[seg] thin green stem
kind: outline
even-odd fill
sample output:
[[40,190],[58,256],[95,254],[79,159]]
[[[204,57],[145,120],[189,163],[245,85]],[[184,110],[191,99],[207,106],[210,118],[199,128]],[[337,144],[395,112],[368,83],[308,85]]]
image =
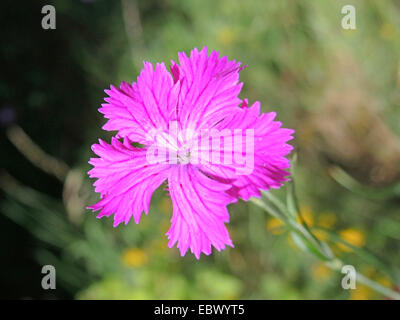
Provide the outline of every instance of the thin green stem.
[[[380,293],[384,296],[395,300],[400,300],[400,293],[396,292],[391,289],[380,284],[373,280],[358,272],[356,274],[356,281],[375,291]],[[334,271],[341,272],[342,268],[345,264],[344,262],[337,258],[336,258],[331,262],[326,264],[328,267]]]
[[[313,255],[324,262],[333,270],[341,272],[342,266],[345,264],[339,259],[334,256],[326,243],[316,238],[311,232],[307,225],[299,224],[296,220],[290,219],[290,213],[288,213],[288,208],[271,194],[269,193],[267,197],[276,207],[275,208],[259,199],[255,198],[250,199],[253,203],[260,207],[276,218],[281,220],[294,232],[308,241],[311,245],[315,246],[315,250],[309,250]],[[362,274],[357,272],[356,281],[380,293],[386,297],[397,300],[400,300],[400,293],[392,290],[368,278]],[[264,193],[265,196],[268,193]]]

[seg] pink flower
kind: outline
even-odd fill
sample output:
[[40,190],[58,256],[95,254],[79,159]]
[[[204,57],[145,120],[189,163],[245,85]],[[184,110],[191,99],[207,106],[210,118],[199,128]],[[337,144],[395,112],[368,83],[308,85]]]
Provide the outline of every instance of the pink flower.
[[[100,158],[92,158],[89,162],[94,168],[89,171],[90,178],[98,178],[94,185],[101,197],[100,201],[88,208],[99,212],[98,218],[114,214],[114,227],[123,222],[128,223],[132,216],[138,224],[143,210],[147,215],[152,194],[166,180],[173,205],[172,225],[167,233],[170,248],[176,244],[183,256],[189,248],[198,259],[201,253],[210,254],[212,245],[219,251],[233,245],[225,225],[229,220],[227,205],[241,198],[246,201],[251,197],[260,197],[260,191],[280,187],[287,178],[290,163],[285,157],[293,148],[285,142],[292,138],[293,130],[281,128],[281,122],[274,121],[275,113],[260,114],[260,103],[256,102],[250,108],[246,99],[242,101],[238,96],[243,85],[239,82],[240,63],[219,57],[218,51],[207,55],[207,48],[200,51],[193,49],[189,58],[185,53],[178,53],[179,65],[172,61],[170,74],[163,63],[157,64],[155,68],[147,61],[136,82],[131,84],[123,82],[118,89],[112,86],[106,92],[109,96],[99,110],[109,120],[102,129],[118,132],[109,144],[101,140],[92,146],[92,150]],[[133,141],[145,146],[140,148],[132,146]]]

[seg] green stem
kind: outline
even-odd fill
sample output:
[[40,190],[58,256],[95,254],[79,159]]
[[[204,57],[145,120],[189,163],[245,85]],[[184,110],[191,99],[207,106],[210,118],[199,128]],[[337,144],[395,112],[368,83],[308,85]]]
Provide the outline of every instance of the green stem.
[[[315,237],[310,231],[308,227],[298,223],[289,218],[290,214],[287,207],[270,193],[269,192],[267,197],[276,208],[273,207],[259,199],[255,198],[251,198],[250,201],[263,209],[276,218],[281,220],[292,230],[309,241],[315,246],[318,253],[312,252],[314,256],[326,263],[328,267],[329,267],[333,270],[341,272],[342,266],[345,264],[340,260],[333,256],[326,256],[325,251],[323,246],[328,247],[326,243],[315,238]],[[368,278],[362,274],[357,272],[356,280],[360,283],[380,293],[386,297],[396,300],[400,300],[400,294]],[[267,195],[265,191],[264,195]]]
[[[375,291],[380,293],[384,296],[395,300],[400,300],[400,293],[394,291],[389,288],[382,285],[358,272],[356,274],[356,281],[366,286]],[[342,262],[342,261],[336,258],[335,260],[331,262],[326,264],[328,267],[334,271],[341,272],[342,267],[346,264]]]

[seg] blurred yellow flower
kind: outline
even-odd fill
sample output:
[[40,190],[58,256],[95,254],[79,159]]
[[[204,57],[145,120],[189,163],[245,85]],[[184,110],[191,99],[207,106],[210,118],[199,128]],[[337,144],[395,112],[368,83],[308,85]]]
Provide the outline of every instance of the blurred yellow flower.
[[350,299],[353,300],[368,300],[372,298],[372,291],[368,287],[361,285],[357,285],[357,288],[353,290],[350,290]]
[[326,231],[318,229],[319,230],[312,230],[313,235],[314,234],[316,238],[322,241],[326,241],[328,238],[328,233]]
[[266,224],[266,229],[272,233],[272,234],[277,235],[282,234],[284,231],[284,224],[280,219],[273,217],[268,220]]
[[[312,212],[311,207],[307,206],[301,206],[300,209],[301,216],[307,225],[307,226],[312,227],[314,224],[314,218]],[[297,219],[298,222],[301,223],[301,220],[300,215]]]
[[148,261],[148,257],[146,253],[141,249],[137,248],[130,248],[126,250],[125,250],[122,255],[122,261],[125,266],[132,267],[139,267],[145,265]]
[[233,40],[234,34],[231,28],[225,27],[223,27],[217,31],[216,39],[218,43],[223,45],[227,45],[231,44]]
[[[340,232],[340,237],[351,245],[355,246],[356,247],[362,247],[365,243],[365,237],[363,233],[359,230],[355,229],[345,229]],[[338,242],[338,246],[344,251],[350,252],[352,249],[346,245]]]
[[335,214],[331,212],[324,212],[326,213],[321,213],[318,218],[318,225],[321,227],[328,229],[332,227],[336,223],[337,219]]
[[321,280],[327,278],[332,274],[332,270],[328,268],[325,264],[321,263],[317,263],[312,266],[312,271],[311,275],[314,279],[319,280]]

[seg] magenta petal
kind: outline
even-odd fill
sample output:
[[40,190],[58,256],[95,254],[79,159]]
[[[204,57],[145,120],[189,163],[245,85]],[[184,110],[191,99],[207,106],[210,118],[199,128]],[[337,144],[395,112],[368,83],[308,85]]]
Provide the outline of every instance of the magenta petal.
[[[240,62],[230,61],[225,57],[219,57],[219,52],[213,51],[208,56],[206,46],[200,52],[196,49],[192,49],[190,57],[187,57],[185,53],[178,53],[180,66],[178,71],[173,71],[174,74],[178,74],[181,81],[180,101],[178,106],[179,112],[179,120],[185,128],[199,128],[212,126],[222,118],[229,112],[238,106],[241,102],[238,96],[243,85],[239,82]],[[172,66],[175,70],[176,65]]]
[[101,158],[92,158],[89,163],[94,166],[89,172],[90,178],[97,178],[95,184],[95,191],[101,194],[101,200],[97,203],[89,207],[94,211],[100,210],[98,217],[109,216],[114,214],[114,227],[122,222],[128,223],[132,216],[138,224],[143,210],[147,213],[153,192],[157,189],[168,176],[168,170],[169,166],[162,164],[149,164],[146,160],[146,153],[147,149],[138,149],[125,142],[124,145],[113,137],[111,145],[100,140],[100,144],[94,144],[91,149]]
[[[143,211],[148,212],[151,195],[167,178],[173,206],[173,214],[168,235],[170,248],[176,244],[183,257],[189,248],[198,259],[202,253],[209,255],[213,247],[220,250],[233,245],[225,225],[229,220],[227,205],[241,198],[246,201],[251,197],[260,197],[260,191],[280,187],[287,179],[290,163],[286,157],[293,148],[287,143],[292,137],[294,130],[282,128],[274,112],[260,114],[260,102],[249,106],[247,98],[243,100],[238,97],[242,87],[239,81],[239,73],[243,68],[240,62],[230,61],[214,50],[208,55],[206,46],[200,51],[193,48],[189,57],[184,53],[178,53],[179,64],[172,61],[169,73],[163,63],[154,66],[147,62],[134,84],[123,82],[119,89],[112,86],[106,92],[109,96],[99,110],[108,120],[103,129],[117,132],[110,145],[102,140],[92,146],[92,150],[100,158],[92,158],[89,163],[94,166],[89,172],[90,177],[98,180],[93,184],[102,199],[88,208],[99,212],[98,217],[114,215],[114,225],[124,222],[128,223],[132,216],[137,224]],[[214,141],[214,130],[219,134],[223,131],[232,137],[233,144],[229,144],[230,138]],[[160,162],[148,162],[145,154],[154,152]],[[142,143],[144,148],[132,148],[131,141]],[[248,151],[248,136],[251,141],[251,147]],[[124,138],[123,144],[116,138]],[[224,161],[230,158],[234,161]]]
[[142,71],[138,77],[136,83],[129,84],[125,82],[121,83],[119,90],[112,85],[110,90],[104,90],[110,96],[105,99],[106,103],[99,110],[109,120],[102,128],[109,131],[118,131],[118,137],[127,137],[132,141],[139,142],[145,144],[152,141],[151,131],[167,128],[169,120],[168,116],[177,103],[179,90],[179,85],[175,85],[172,77],[163,63],[157,64],[155,70],[151,63],[146,62]]
[[[260,104],[257,102],[250,107],[242,108],[237,108],[236,111],[219,124],[218,129],[223,130],[224,128],[241,129],[244,134],[247,129],[254,129],[254,149],[252,169],[249,174],[229,175],[228,177],[232,179],[232,189],[227,192],[233,196],[239,197],[246,201],[251,197],[260,197],[260,190],[267,190],[271,188],[279,188],[286,181],[289,174],[287,170],[290,166],[290,162],[286,157],[294,147],[286,143],[293,138],[294,129],[281,128],[281,122],[274,121],[276,114],[273,112],[260,114]],[[221,169],[222,165],[214,165],[210,164],[210,168],[205,168],[204,171],[214,173]],[[237,169],[242,166],[232,162],[232,165],[226,165],[231,169]],[[228,169],[225,167],[224,175],[219,177],[223,178],[227,176]],[[246,150],[244,144],[242,150]]]
[[171,222],[171,227],[167,234],[169,239],[169,247],[171,247],[176,243],[183,257],[189,248],[198,260],[201,253],[210,255],[212,245],[219,251],[225,248],[226,244],[233,247],[233,245],[225,225],[229,220],[229,215],[226,206],[236,200],[225,192],[231,185],[218,182],[209,178],[202,173],[195,167],[191,165],[181,166],[171,168],[168,180],[170,194],[173,204],[173,216]]

